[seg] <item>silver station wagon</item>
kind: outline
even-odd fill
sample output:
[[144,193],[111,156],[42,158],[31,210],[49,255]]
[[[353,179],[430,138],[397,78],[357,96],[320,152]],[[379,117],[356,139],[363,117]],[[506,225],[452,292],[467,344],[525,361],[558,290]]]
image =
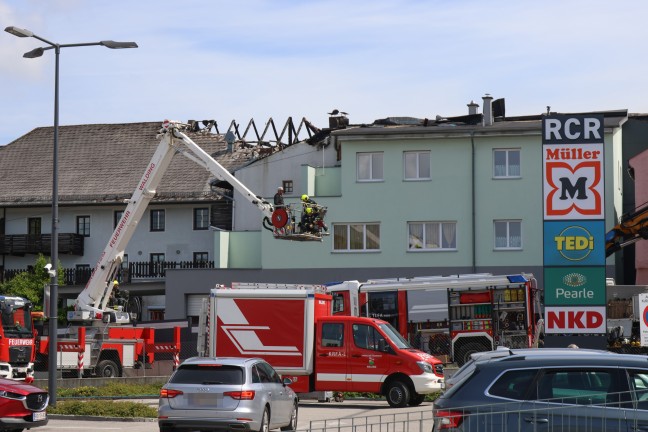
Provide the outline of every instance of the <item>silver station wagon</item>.
[[158,421],[160,432],[199,430],[211,430],[266,431],[279,427],[283,430],[295,430],[297,425],[298,405],[298,396],[288,385],[292,383],[290,379],[282,380],[275,370],[266,362],[259,358],[214,358],[194,357],[184,361],[171,376],[160,392],[158,415]]

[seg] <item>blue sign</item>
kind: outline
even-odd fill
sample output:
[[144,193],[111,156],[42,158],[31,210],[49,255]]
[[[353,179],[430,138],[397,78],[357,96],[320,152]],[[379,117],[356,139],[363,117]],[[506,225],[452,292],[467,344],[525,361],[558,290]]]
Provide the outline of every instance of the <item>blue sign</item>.
[[605,226],[604,221],[567,220],[565,221],[544,221],[544,266],[605,266]]

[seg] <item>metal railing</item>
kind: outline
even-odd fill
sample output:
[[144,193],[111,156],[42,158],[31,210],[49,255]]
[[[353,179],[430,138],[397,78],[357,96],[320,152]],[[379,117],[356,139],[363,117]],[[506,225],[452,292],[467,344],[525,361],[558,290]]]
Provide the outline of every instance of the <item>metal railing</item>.
[[297,432],[414,432],[431,431],[433,423],[433,412],[431,408],[424,409],[426,410],[392,414],[386,414],[370,416],[363,416],[337,419],[315,420],[310,422],[308,428],[298,428]]

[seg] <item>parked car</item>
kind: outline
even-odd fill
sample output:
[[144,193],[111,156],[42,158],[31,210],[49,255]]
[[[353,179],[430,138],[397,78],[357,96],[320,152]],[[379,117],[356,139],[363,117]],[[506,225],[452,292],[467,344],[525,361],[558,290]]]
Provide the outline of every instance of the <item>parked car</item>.
[[49,400],[48,392],[41,389],[33,385],[18,381],[0,378],[0,430],[5,431],[19,432],[23,430],[40,426],[45,426],[48,422],[46,411]]
[[184,361],[170,377],[167,383],[161,389],[159,402],[158,421],[160,432],[168,432],[182,430],[212,429],[266,431],[279,427],[283,430],[295,430],[297,426],[298,408],[298,396],[288,385],[293,382],[287,378],[283,380],[269,364],[260,358],[217,358],[194,357]]
[[644,356],[618,354],[605,351],[567,348],[561,349],[515,349],[501,348],[495,351],[473,354],[472,359],[447,380],[445,392],[435,401],[433,432],[515,431],[619,431],[648,430],[648,359]]

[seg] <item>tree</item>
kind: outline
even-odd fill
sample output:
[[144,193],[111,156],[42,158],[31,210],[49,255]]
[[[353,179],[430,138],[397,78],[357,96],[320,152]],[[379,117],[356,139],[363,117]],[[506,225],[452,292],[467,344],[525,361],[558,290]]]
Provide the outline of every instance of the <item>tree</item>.
[[[29,300],[33,303],[35,311],[42,311],[44,302],[44,287],[50,284],[51,278],[45,267],[49,259],[41,254],[37,258],[33,267],[20,273],[10,280],[4,283],[0,284],[0,294],[16,296],[25,298]],[[59,285],[64,285],[63,269],[60,265],[57,271],[57,276]]]

